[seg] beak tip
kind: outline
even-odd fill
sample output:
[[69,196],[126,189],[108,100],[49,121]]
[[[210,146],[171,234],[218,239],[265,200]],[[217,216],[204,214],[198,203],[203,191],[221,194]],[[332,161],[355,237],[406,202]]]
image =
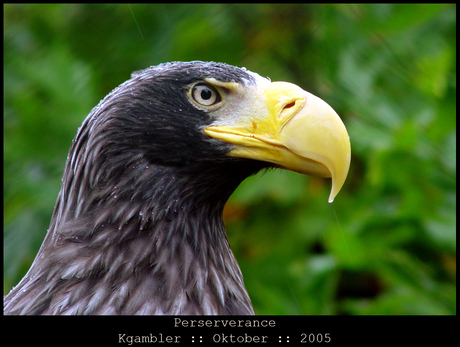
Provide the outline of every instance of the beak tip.
[[328,199],[328,203],[332,203],[337,195],[338,193],[338,192],[333,190],[332,188]]

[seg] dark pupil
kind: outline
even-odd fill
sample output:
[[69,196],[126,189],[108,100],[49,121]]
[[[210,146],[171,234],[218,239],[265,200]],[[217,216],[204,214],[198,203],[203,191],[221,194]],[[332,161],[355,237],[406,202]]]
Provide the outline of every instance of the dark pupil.
[[203,100],[209,100],[212,96],[212,91],[208,89],[205,89],[201,91],[201,96]]

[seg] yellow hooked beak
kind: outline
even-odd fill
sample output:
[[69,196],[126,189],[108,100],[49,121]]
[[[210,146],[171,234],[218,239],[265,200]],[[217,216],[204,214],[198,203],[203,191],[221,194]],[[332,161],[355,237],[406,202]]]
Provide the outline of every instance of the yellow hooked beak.
[[332,178],[332,186],[328,202],[332,202],[342,187],[349,171],[351,152],[349,137],[345,127],[337,113],[325,102],[321,99],[291,83],[266,81],[250,88],[234,83],[219,82],[213,79],[208,79],[214,86],[226,90],[225,95],[230,99],[239,95],[237,106],[222,107],[219,111],[215,122],[203,130],[207,135],[227,142],[236,146],[229,152],[230,156],[252,159],[274,163],[284,168],[306,174],[315,176]]

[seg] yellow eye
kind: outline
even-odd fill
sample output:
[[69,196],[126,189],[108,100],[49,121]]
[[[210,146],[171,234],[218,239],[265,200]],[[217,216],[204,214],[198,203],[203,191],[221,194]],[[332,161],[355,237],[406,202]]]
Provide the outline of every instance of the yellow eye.
[[208,84],[198,84],[193,87],[191,94],[194,101],[203,106],[211,106],[216,104],[221,101],[221,97],[217,91],[214,87]]

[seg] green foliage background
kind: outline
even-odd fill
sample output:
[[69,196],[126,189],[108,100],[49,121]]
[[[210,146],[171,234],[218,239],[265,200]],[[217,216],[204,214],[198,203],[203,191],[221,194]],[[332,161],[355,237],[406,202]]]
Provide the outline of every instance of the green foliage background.
[[245,181],[230,199],[225,212],[229,241],[240,264],[257,314],[456,314],[456,128],[456,5],[364,5],[201,5],[185,4],[163,5],[88,5],[4,5],[4,293],[8,292],[27,271],[46,233],[60,185],[60,179],[71,141],[82,121],[101,98],[129,77],[131,72],[166,61],[213,60],[245,67],[271,79],[293,82],[326,100],[342,116],[350,135],[353,155],[349,177],[333,204],[327,204],[330,181],[282,171],[262,173]]

